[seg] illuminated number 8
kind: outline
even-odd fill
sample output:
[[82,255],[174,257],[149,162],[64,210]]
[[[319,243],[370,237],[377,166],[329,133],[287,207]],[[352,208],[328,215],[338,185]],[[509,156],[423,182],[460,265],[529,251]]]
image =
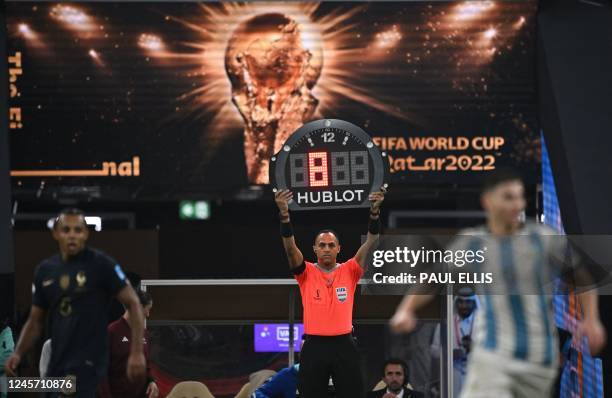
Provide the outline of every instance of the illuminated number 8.
[[309,186],[314,187],[325,187],[329,185],[328,176],[328,171],[327,152],[313,152],[308,154],[309,172]]

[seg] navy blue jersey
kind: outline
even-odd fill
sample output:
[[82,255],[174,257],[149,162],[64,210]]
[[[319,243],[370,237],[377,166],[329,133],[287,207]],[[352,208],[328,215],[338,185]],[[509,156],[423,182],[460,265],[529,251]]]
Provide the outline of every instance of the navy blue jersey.
[[51,356],[47,376],[52,377],[61,377],[76,371],[80,374],[84,370],[95,378],[106,370],[107,362],[107,341],[106,337],[108,308],[112,298],[128,283],[120,265],[107,255],[95,249],[87,248],[66,263],[57,255],[45,260],[36,268],[33,287],[33,304],[47,311],[49,315],[51,344]]

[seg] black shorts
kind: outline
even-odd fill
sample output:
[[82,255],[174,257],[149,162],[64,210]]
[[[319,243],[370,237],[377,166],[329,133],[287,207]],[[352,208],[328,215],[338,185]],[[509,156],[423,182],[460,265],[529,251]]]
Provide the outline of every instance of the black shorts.
[[336,336],[305,336],[305,342],[300,354],[300,362],[298,382],[298,388],[301,398],[326,398],[329,394],[329,380],[331,376],[333,382],[334,396],[340,398],[360,398],[365,396],[361,367],[360,356],[354,339],[351,334]]

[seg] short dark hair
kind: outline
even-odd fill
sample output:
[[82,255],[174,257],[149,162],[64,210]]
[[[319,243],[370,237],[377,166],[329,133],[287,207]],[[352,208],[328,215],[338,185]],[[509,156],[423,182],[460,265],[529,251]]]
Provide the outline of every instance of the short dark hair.
[[339,245],[340,241],[338,233],[331,229],[323,229],[318,232],[315,237],[315,243],[316,241],[316,240],[320,235],[326,233],[332,233],[338,242]]
[[402,367],[404,374],[404,386],[408,381],[408,367],[406,362],[401,359],[397,358],[390,358],[385,361],[385,362],[382,368],[382,373],[383,377],[385,376],[386,372],[386,367],[389,365],[399,365]]
[[510,168],[501,168],[493,171],[484,178],[482,189],[483,193],[490,191],[494,189],[501,184],[512,181],[517,181],[523,183],[523,179],[520,173],[514,169]]
[[56,217],[54,221],[53,228],[55,229],[58,224],[59,221],[62,216],[78,216],[83,217],[83,220],[85,220],[85,213],[81,210],[77,208],[73,207],[68,207],[70,208],[65,208],[60,211]]
[[140,304],[144,307],[145,307],[151,304],[153,300],[152,301],[152,296],[147,292],[137,288],[136,293],[139,299]]

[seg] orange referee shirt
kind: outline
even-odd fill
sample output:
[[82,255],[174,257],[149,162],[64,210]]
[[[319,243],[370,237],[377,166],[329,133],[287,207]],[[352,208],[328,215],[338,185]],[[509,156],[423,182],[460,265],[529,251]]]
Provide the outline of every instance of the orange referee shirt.
[[339,265],[330,272],[323,271],[313,263],[305,262],[305,270],[295,276],[300,288],[304,313],[304,332],[309,335],[332,336],[352,333],[352,315],[355,291],[359,280],[364,272],[355,259],[353,258],[348,261]]

